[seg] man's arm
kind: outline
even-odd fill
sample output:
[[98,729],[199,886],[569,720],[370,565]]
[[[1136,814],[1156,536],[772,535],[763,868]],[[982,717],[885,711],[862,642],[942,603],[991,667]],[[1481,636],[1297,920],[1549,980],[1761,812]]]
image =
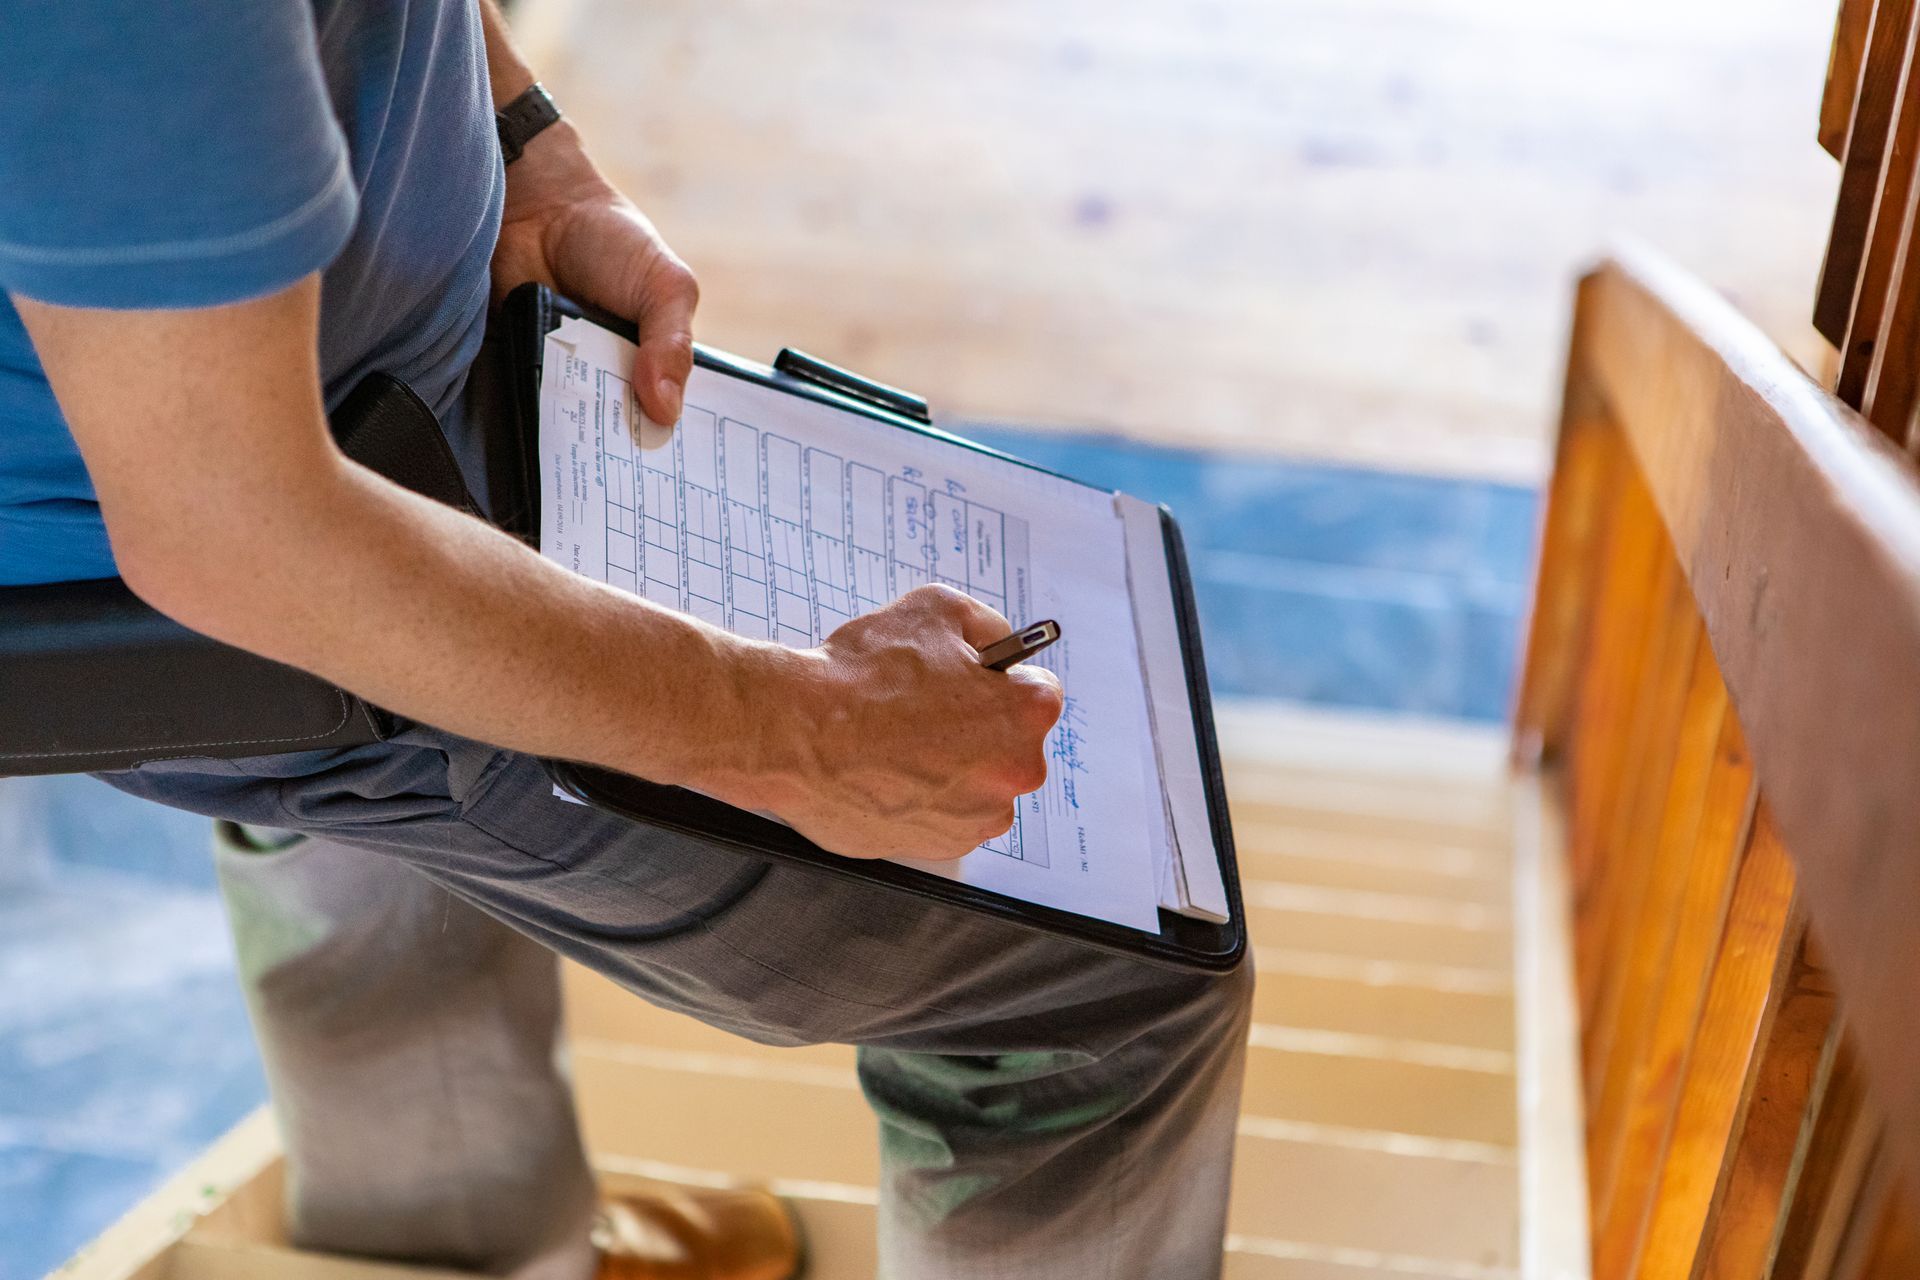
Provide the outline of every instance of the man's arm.
[[318,280],[312,276],[276,296],[232,305],[173,311],[119,311],[57,306],[14,298],[94,480],[119,565],[132,590],[188,627],[320,675],[405,715],[505,747],[590,761],[779,814],[818,842],[851,855],[955,856],[1011,824],[1013,799],[1045,778],[1042,742],[1060,707],[1058,688],[1044,671],[985,672],[973,655],[1005,621],[957,593],[925,590],[843,628],[820,649],[800,652],[746,640],[568,573],[481,522],[412,494],[344,458],[327,434],[317,363]]

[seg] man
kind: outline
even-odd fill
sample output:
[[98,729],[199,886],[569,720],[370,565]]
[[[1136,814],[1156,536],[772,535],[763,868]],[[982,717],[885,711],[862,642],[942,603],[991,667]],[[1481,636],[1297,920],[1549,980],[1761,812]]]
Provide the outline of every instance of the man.
[[[867,888],[826,882],[552,799],[535,755],[589,760],[772,812],[845,856],[958,856],[1009,826],[1015,797],[1039,784],[1061,693],[1045,671],[986,672],[974,648],[1005,633],[1006,619],[954,592],[918,591],[803,652],[745,640],[563,572],[483,523],[421,499],[344,459],[327,434],[324,412],[371,370],[393,372],[431,404],[475,475],[483,446],[462,399],[490,296],[533,278],[638,321],[635,385],[649,418],[674,422],[690,367],[695,281],[635,207],[603,180],[565,120],[516,138],[524,153],[503,167],[494,110],[525,122],[534,75],[512,51],[497,13],[470,0],[0,3],[0,67],[12,104],[0,146],[0,509],[0,584],[120,575],[146,600],[192,628],[331,679],[427,727],[361,750],[167,761],[111,778],[125,790],[222,818],[233,842],[221,868],[289,1157],[291,1229],[305,1245],[528,1276],[771,1280],[796,1266],[791,1229],[765,1202],[741,1196],[611,1207],[590,1245],[591,1183],[556,1066],[555,951],[582,960],[652,1001],[767,1042],[851,1041],[882,1129],[882,1265],[895,1277],[1201,1277],[1217,1274],[1250,979],[1176,976]],[[240,833],[265,827],[313,837],[281,852],[239,852]]]

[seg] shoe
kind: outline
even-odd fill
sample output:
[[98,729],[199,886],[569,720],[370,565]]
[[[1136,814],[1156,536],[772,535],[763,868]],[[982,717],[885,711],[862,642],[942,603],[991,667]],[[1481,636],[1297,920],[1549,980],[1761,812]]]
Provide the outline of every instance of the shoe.
[[796,1221],[780,1199],[764,1190],[663,1189],[659,1192],[606,1199],[596,1216],[591,1238],[601,1255],[596,1280],[799,1280],[803,1262],[802,1242]]

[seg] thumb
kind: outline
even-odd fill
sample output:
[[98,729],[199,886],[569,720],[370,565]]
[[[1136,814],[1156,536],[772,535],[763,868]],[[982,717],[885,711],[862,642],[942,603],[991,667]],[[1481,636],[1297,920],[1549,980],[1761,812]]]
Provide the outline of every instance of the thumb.
[[634,368],[634,391],[648,419],[659,425],[671,427],[680,418],[686,383],[693,366],[692,321],[699,298],[698,284],[690,270],[670,253],[662,252],[648,272],[634,310],[638,327],[638,348]]

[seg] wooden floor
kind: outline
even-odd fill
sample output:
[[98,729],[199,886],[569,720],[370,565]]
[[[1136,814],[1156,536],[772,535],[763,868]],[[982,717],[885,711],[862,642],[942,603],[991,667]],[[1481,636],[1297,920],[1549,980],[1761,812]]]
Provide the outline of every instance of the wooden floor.
[[[1502,1280],[1523,1275],[1513,913],[1513,792],[1497,733],[1242,706],[1225,708],[1221,729],[1259,975],[1228,1241],[1228,1275],[1235,1280]],[[587,1137],[608,1181],[770,1182],[799,1205],[816,1252],[812,1280],[871,1278],[876,1139],[846,1048],[767,1049],[656,1010],[580,969],[569,971],[568,992],[574,1067]],[[274,1250],[272,1168],[192,1234],[201,1257],[241,1239]],[[133,1272],[95,1267],[74,1280],[122,1280]],[[195,1265],[161,1273],[182,1280],[219,1273]],[[315,1280],[380,1272],[313,1270]],[[202,1173],[189,1196],[219,1176]]]
[[518,20],[535,63],[609,168],[696,268],[705,285],[699,335],[759,359],[790,343],[922,392],[954,416],[1121,430],[1138,438],[1274,451],[1428,471],[1530,479],[1543,472],[1573,276],[1616,233],[1639,235],[1666,247],[1801,353],[1837,172],[1813,140],[1834,0],[1619,0],[1606,6],[1478,0],[995,0],[910,5],[880,0],[519,0]]
[[[1457,730],[1406,740],[1345,718],[1247,711],[1228,715],[1225,748],[1259,977],[1230,1223],[1229,1274],[1235,1280],[1376,1280],[1412,1276],[1492,1278],[1515,1275],[1518,1245],[1510,842],[1500,739]],[[872,1276],[871,1205],[877,1168],[873,1122],[857,1090],[850,1048],[765,1049],[650,1008],[578,969],[570,975],[570,1030],[587,1139],[609,1171],[698,1180],[735,1177],[771,1181],[803,1205],[819,1255],[818,1280]],[[715,1115],[740,1119],[716,1131]]]

